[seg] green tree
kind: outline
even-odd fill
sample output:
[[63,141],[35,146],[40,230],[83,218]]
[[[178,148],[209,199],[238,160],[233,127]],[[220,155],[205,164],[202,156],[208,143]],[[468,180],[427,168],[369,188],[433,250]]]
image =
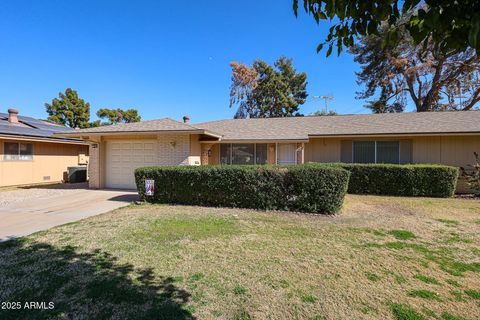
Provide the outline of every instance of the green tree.
[[[98,118],[103,119],[107,118],[108,122],[102,123],[98,122],[98,125],[106,125],[122,123],[130,123],[142,121],[137,109],[130,109],[124,110],[119,108],[113,109],[103,108],[98,110],[96,114]],[[97,122],[94,123],[97,124]],[[92,125],[95,126],[97,125]]]
[[310,116],[334,116],[339,114],[334,110],[328,110],[330,111],[324,110],[318,110],[310,114]]
[[52,121],[58,124],[64,125],[73,128],[85,128],[90,126],[89,122],[90,116],[90,104],[79,97],[77,92],[71,88],[67,88],[65,93],[60,92],[59,97],[52,100],[51,104],[45,103],[46,111],[49,115],[48,120]]
[[[397,25],[406,12],[412,12],[408,19],[402,21],[401,26],[407,29],[415,44],[421,44],[426,38],[430,39],[440,51],[445,53],[455,50],[460,53],[470,47],[480,51],[480,0],[463,0],[459,1],[445,0],[374,0],[370,1],[362,0],[303,0],[303,6],[305,11],[314,18],[318,24],[322,20],[329,20],[332,25],[324,42],[319,44],[317,51],[321,51],[323,47],[328,46],[327,57],[331,54],[333,47],[337,47],[338,55],[342,50],[343,46],[352,47],[359,36],[378,35],[378,27],[383,22],[388,21],[390,25]],[[399,40],[398,29],[390,29],[382,44],[394,46]],[[298,13],[299,0],[293,0],[293,9],[296,16]]]
[[[424,39],[424,43],[417,44],[400,22],[398,26],[391,26],[386,23],[379,27],[379,33],[361,37],[356,45],[349,50],[355,55],[354,60],[361,65],[361,71],[357,73],[357,83],[364,85],[364,90],[356,94],[358,99],[372,99],[366,106],[376,113],[391,112],[402,112],[409,104],[413,104],[417,112],[452,110],[472,110],[480,100],[480,61],[474,49],[468,48],[464,51],[451,50],[445,53],[437,48],[434,42],[431,38]],[[397,29],[399,37],[397,44],[382,46],[391,29]]]
[[238,108],[234,118],[256,118],[300,116],[299,107],[305,102],[308,95],[306,91],[307,79],[306,72],[298,73],[293,66],[293,60],[282,56],[272,66],[261,60],[256,60],[252,67],[248,67],[241,75],[245,81],[243,81],[233,67],[231,93],[230,107],[237,103]]

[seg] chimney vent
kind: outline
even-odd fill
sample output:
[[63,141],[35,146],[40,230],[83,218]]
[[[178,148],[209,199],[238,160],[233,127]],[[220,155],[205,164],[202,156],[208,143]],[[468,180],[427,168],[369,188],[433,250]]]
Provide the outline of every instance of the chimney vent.
[[186,124],[188,124],[190,120],[190,117],[186,115],[186,116],[183,117],[183,122]]
[[18,123],[18,118],[17,116],[19,112],[15,109],[14,108],[11,108],[7,110],[9,115],[8,120],[10,123]]

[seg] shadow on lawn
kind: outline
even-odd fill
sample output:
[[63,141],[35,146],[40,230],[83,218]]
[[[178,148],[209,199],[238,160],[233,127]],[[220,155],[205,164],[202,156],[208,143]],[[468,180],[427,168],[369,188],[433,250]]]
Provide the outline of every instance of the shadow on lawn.
[[[77,253],[75,248],[70,246],[57,248],[45,243],[32,242],[28,243],[23,240],[11,240],[0,244],[0,302],[21,302],[21,310],[8,310],[0,309],[0,319],[82,318],[87,319],[195,319],[185,307],[191,295],[186,291],[175,286],[173,278],[156,278],[151,269],[135,269],[132,265],[119,263],[116,258],[105,252],[98,250],[87,253]],[[45,308],[41,310],[24,309],[25,302],[45,302]],[[48,309],[49,301],[54,303],[54,309]]]

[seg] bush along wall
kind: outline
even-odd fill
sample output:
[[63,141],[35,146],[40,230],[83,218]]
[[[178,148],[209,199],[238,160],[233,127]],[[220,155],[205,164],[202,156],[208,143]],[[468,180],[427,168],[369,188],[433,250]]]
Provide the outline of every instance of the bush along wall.
[[[137,187],[141,199],[151,202],[208,206],[237,207],[270,210],[284,210],[331,214],[337,212],[341,207],[348,187],[349,171],[337,167],[314,165],[293,165],[291,166],[174,166],[146,167],[135,170],[135,175]],[[145,191],[145,179],[155,181],[154,196],[146,196]]]
[[345,169],[351,172],[348,190],[348,193],[359,194],[370,194],[400,196],[450,197],[454,195],[459,173],[458,168],[449,166],[439,165],[423,165],[425,164],[411,165],[377,164],[342,164],[338,163],[331,166],[337,166]]

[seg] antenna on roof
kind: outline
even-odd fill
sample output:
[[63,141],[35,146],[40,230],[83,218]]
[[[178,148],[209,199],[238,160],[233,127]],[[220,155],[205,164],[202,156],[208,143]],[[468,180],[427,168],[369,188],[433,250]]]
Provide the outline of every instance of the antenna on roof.
[[313,96],[314,101],[315,100],[319,100],[323,99],[325,104],[325,107],[324,110],[326,114],[328,111],[328,103],[335,98],[334,97],[333,95],[321,95],[319,96]]

